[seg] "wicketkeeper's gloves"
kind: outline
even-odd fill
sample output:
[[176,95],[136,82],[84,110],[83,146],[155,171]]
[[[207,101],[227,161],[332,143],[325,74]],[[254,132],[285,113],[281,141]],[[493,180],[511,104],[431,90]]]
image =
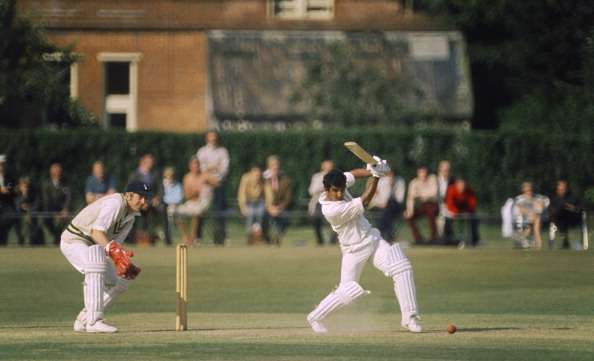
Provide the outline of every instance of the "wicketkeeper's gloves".
[[141,269],[133,264],[130,259],[135,254],[131,251],[125,250],[119,243],[112,240],[105,247],[107,255],[111,258],[114,263],[116,270],[117,276],[127,279],[133,279],[137,277],[141,270]]

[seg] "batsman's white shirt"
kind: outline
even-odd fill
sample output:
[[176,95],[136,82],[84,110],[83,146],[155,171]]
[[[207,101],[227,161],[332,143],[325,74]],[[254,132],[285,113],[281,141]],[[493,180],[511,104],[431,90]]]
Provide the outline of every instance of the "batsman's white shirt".
[[128,210],[123,194],[119,193],[115,193],[101,198],[92,203],[87,206],[75,216],[61,236],[62,241],[68,243],[83,243],[87,245],[95,244],[90,235],[92,229],[105,232],[108,239],[121,243],[125,240],[133,225],[135,216],[139,215],[139,212],[132,212]]
[[[373,228],[369,222],[364,216],[364,207],[360,197],[354,198],[346,189],[342,201],[328,201],[326,191],[321,194],[319,202],[321,204],[322,212],[330,224],[332,228],[337,234],[341,248],[344,253],[349,253],[356,252],[377,241],[381,238],[378,230]],[[353,174],[349,172],[345,172],[347,189],[355,183],[355,178]]]

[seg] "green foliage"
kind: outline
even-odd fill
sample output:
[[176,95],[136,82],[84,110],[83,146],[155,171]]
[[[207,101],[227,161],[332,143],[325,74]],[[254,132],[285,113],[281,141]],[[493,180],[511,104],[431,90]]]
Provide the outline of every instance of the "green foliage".
[[524,129],[528,127],[545,128],[552,131],[569,130],[594,132],[594,122],[586,120],[592,119],[592,86],[594,61],[592,48],[594,25],[594,3],[590,0],[542,1],[532,0],[523,1],[509,0],[483,1],[477,0],[420,0],[415,2],[417,9],[444,16],[463,31],[467,39],[472,71],[476,105],[474,127],[495,128],[501,123],[507,128]]
[[[400,175],[409,181],[414,175],[416,165],[425,164],[434,170],[441,159],[451,159],[454,174],[465,176],[477,191],[481,208],[496,211],[507,197],[519,194],[519,184],[525,180],[532,180],[540,192],[549,193],[553,191],[555,179],[566,178],[579,194],[593,186],[591,176],[594,172],[593,140],[588,134],[569,136],[555,133],[506,131],[494,132],[470,132],[454,130],[398,130],[385,128],[367,129],[350,128],[341,130],[276,132],[272,131],[228,132],[221,135],[222,144],[229,149],[231,160],[227,197],[234,200],[240,177],[253,164],[264,165],[267,155],[279,154],[284,169],[293,180],[298,206],[308,197],[307,190],[311,175],[318,170],[323,159],[332,158],[340,169],[349,170],[363,165],[343,147],[343,141],[356,140],[371,152],[386,158]],[[46,176],[49,165],[54,161],[62,161],[76,196],[82,197],[85,178],[89,175],[92,162],[100,158],[116,178],[118,189],[122,189],[130,172],[136,168],[139,155],[150,151],[156,156],[159,168],[170,165],[177,168],[177,177],[181,179],[187,168],[187,160],[204,144],[202,134],[177,134],[150,132],[128,133],[121,131],[84,130],[40,131],[15,131],[0,133],[0,153],[8,154],[9,164],[17,175],[28,175],[38,180]]]
[[587,189],[584,194],[584,198],[587,203],[589,206],[593,206],[594,204],[594,187],[591,187]]
[[358,61],[353,49],[338,42],[327,47],[319,58],[312,59],[307,66],[307,73],[303,83],[298,86],[292,98],[294,102],[304,101],[310,103],[306,108],[311,109],[310,119],[321,120],[324,125],[336,126],[387,125],[404,125],[414,115],[405,105],[404,99],[415,96],[415,90],[410,81],[396,75],[387,73],[385,69],[376,64]]
[[73,104],[69,97],[68,78],[70,64],[77,60],[70,49],[57,46],[51,43],[46,37],[44,30],[25,17],[17,14],[16,0],[2,0],[0,4],[0,127],[15,128],[23,128],[42,125],[51,125],[61,127],[93,124],[93,118],[77,103]]

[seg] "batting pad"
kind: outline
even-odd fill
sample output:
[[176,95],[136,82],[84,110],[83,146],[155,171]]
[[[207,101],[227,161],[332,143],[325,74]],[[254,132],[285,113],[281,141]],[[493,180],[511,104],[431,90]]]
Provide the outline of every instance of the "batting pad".
[[347,305],[354,301],[357,298],[369,292],[365,291],[358,283],[354,281],[350,281],[339,285],[339,287],[333,292],[339,299],[343,305]]
[[352,281],[340,285],[336,290],[332,292],[325,298],[321,302],[308,316],[308,320],[320,321],[337,309],[349,304],[362,295],[370,293],[366,291],[356,282]]
[[88,248],[88,258],[84,270],[85,275],[84,290],[84,299],[87,323],[92,325],[98,320],[103,318],[103,308],[104,279],[107,269],[105,248],[99,245],[95,245]]
[[411,316],[419,315],[416,297],[416,291],[411,264],[398,244],[394,244],[389,249],[387,257],[388,262],[387,269],[394,282],[394,290],[401,309],[402,318],[404,323],[407,323]]

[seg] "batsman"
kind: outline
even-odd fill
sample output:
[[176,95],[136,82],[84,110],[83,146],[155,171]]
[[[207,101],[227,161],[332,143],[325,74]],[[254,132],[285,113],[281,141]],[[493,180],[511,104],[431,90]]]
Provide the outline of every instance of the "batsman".
[[[361,168],[345,172],[333,170],[326,174],[323,179],[324,192],[320,197],[321,211],[337,235],[342,253],[340,282],[336,289],[323,299],[315,309],[306,317],[314,333],[326,333],[328,331],[321,321],[335,310],[347,305],[359,297],[369,293],[358,283],[364,267],[368,260],[372,259],[374,266],[393,280],[395,294],[400,306],[402,318],[401,325],[411,332],[421,332],[422,328],[419,322],[419,314],[411,263],[397,243],[391,245],[382,238],[379,231],[372,227],[364,215],[365,209],[369,204],[375,193],[379,178],[386,175],[390,170],[389,164],[378,157],[373,157],[373,163],[368,164],[366,169]],[[355,183],[355,178],[369,177],[366,187],[361,196],[355,198],[346,190]]]
[[118,295],[126,291],[128,287],[128,281],[136,278],[140,272],[140,268],[134,265],[130,259],[134,254],[122,248],[121,243],[125,240],[133,225],[135,218],[146,205],[151,193],[148,185],[135,180],[126,186],[124,193],[116,193],[103,197],[88,205],[78,213],[62,233],[60,247],[63,254],[76,270],[84,275],[83,291],[84,295],[84,307],[77,316],[74,325],[74,331],[78,332],[99,333],[114,333],[118,329],[106,323],[104,319],[104,310],[112,304]]

